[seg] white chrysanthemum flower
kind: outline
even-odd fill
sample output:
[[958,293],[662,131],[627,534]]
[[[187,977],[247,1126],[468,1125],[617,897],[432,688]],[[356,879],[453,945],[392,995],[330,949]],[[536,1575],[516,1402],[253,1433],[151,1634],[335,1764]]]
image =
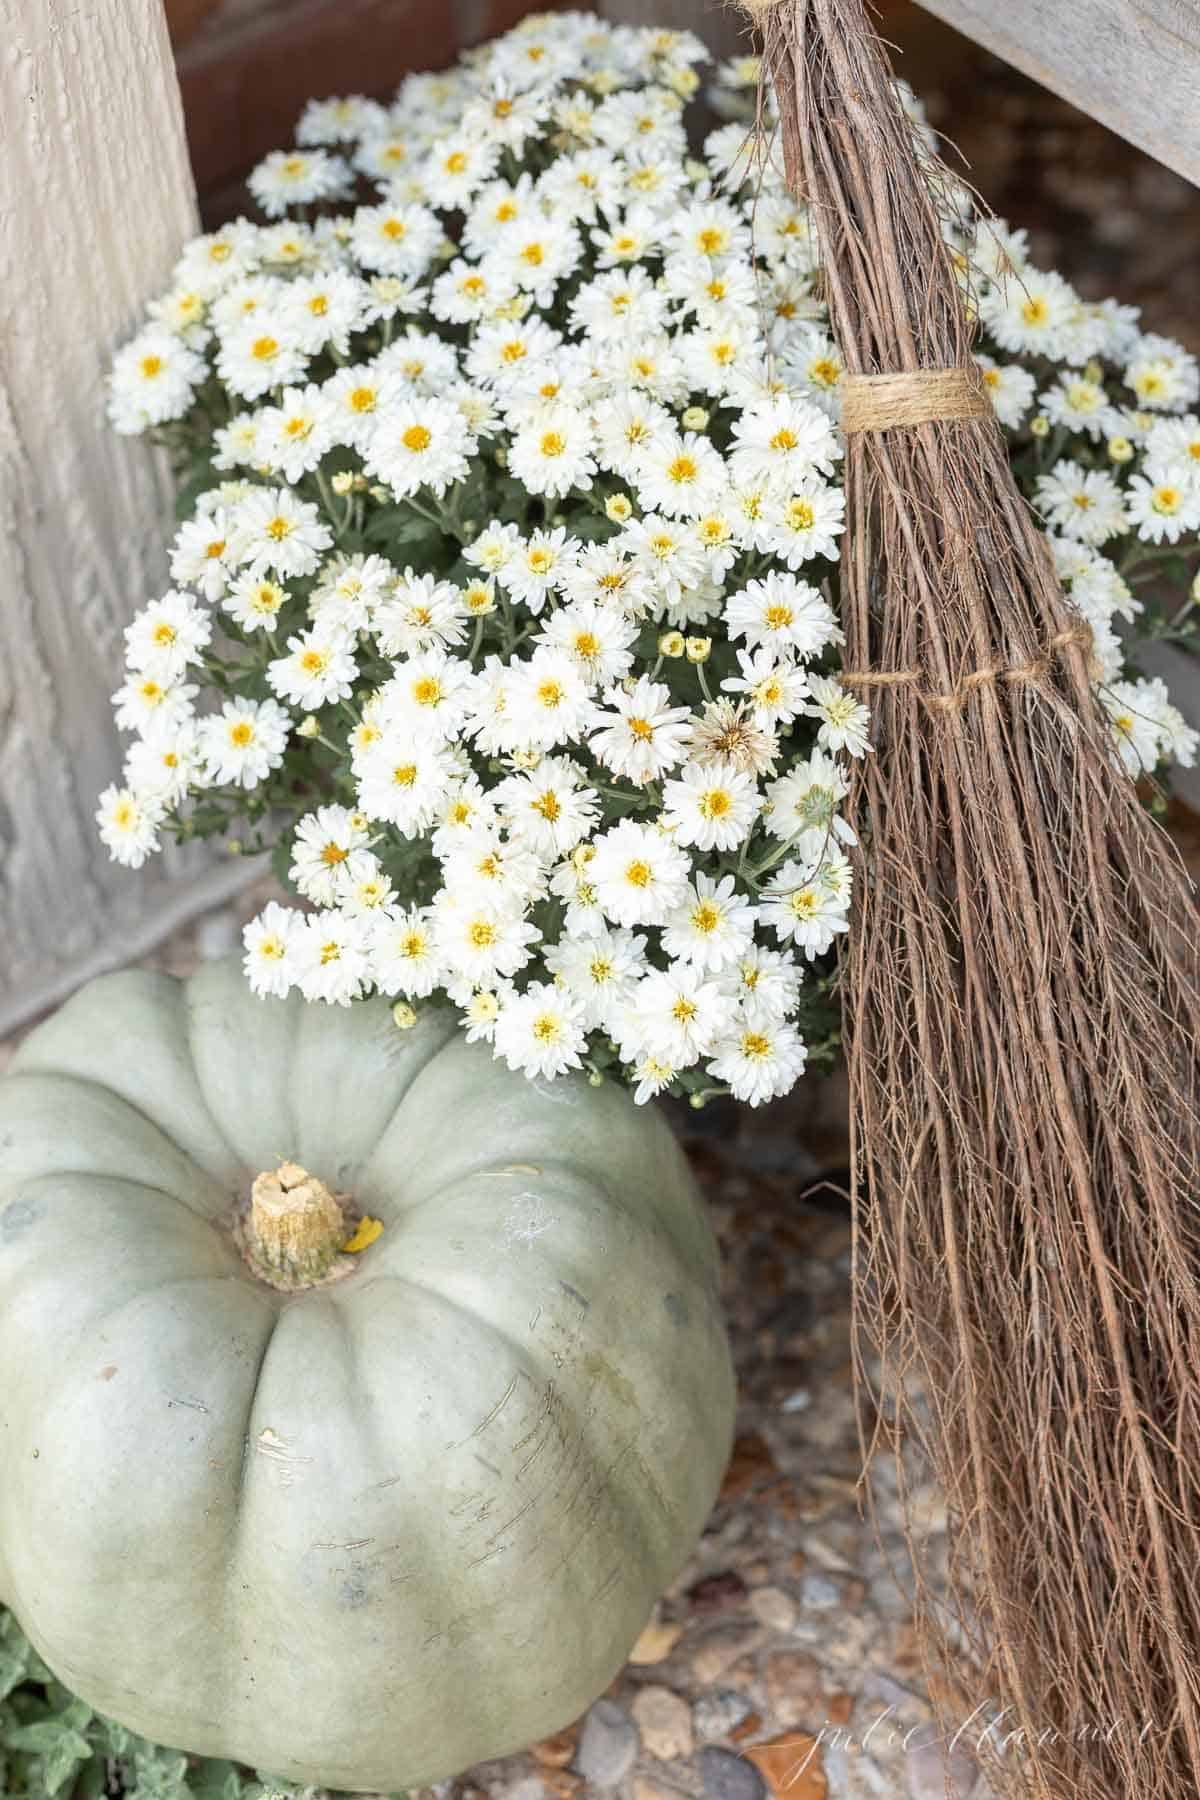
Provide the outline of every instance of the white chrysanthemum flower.
[[523,993],[509,996],[501,1006],[494,1034],[494,1054],[512,1069],[533,1077],[553,1078],[581,1066],[586,1042],[582,1004],[574,995],[551,983],[534,983]]
[[236,507],[233,518],[235,553],[240,563],[260,572],[264,568],[280,576],[306,576],[315,572],[321,554],[331,546],[334,536],[315,505],[300,499],[286,487],[256,489]]
[[818,743],[829,750],[844,750],[853,756],[862,756],[870,750],[869,732],[870,710],[858,701],[837,682],[820,676],[812,676],[809,682],[810,704],[804,708],[808,714],[821,720],[818,732]]
[[1163,462],[1147,459],[1145,474],[1132,476],[1126,498],[1128,517],[1141,540],[1152,543],[1176,543],[1184,533],[1195,533],[1200,527],[1200,481],[1190,466],[1181,462]]
[[226,387],[242,399],[251,401],[261,398],[271,390],[299,381],[305,373],[307,360],[291,323],[281,311],[278,317],[257,307],[231,325],[222,334],[217,357],[217,374]]
[[492,793],[513,840],[528,844],[538,856],[549,862],[564,856],[594,829],[600,818],[600,807],[596,791],[587,785],[584,769],[572,759],[558,756],[543,756],[536,768],[506,777]]
[[814,656],[831,643],[840,641],[842,635],[830,606],[818,589],[794,576],[773,571],[727,597],[724,615],[730,639],[744,638],[749,647],[770,649],[776,656],[788,653],[804,658]]
[[681,904],[669,914],[662,935],[662,947],[669,956],[714,974],[741,960],[752,948],[757,909],[748,896],[737,888],[734,877],[728,874],[716,879],[698,871]]
[[307,103],[296,128],[296,142],[302,145],[334,145],[353,142],[385,130],[386,111],[378,102],[357,94],[345,97],[314,99]]
[[415,744],[453,740],[472,708],[476,677],[469,661],[435,646],[398,662],[392,676],[381,689],[381,722]]
[[735,966],[725,971],[722,978],[739,1003],[741,1016],[746,1021],[780,1021],[795,1010],[799,1002],[802,976],[800,969],[790,954],[753,944]]
[[739,675],[728,677],[720,684],[725,692],[744,695],[757,725],[769,728],[792,722],[803,710],[810,691],[809,678],[799,666],[767,647],[749,651],[737,651]]
[[683,898],[692,866],[688,857],[661,829],[624,819],[593,839],[594,856],[586,867],[587,879],[604,913],[619,926],[661,925]]
[[1150,411],[1180,410],[1195,403],[1200,394],[1200,366],[1196,358],[1171,339],[1150,334],[1138,339],[1124,374],[1124,383],[1136,395],[1139,406]]
[[783,395],[747,409],[734,421],[731,461],[735,479],[742,482],[763,482],[790,494],[815,474],[830,475],[842,451],[830,419],[810,400],[797,396]]
[[459,357],[456,347],[434,334],[410,324],[402,335],[395,337],[376,357],[374,366],[381,377],[385,377],[384,402],[411,397],[415,394],[451,399],[449,391],[460,378]]
[[510,666],[508,687],[507,734],[511,747],[543,751],[580,738],[595,712],[589,696],[589,685],[573,657],[552,648],[539,645],[528,660],[514,660]]
[[295,982],[307,1000],[347,1006],[362,995],[372,979],[368,947],[373,926],[371,921],[335,910],[327,910],[304,916],[297,927],[291,950],[295,972]]
[[337,906],[351,916],[376,915],[389,909],[395,898],[394,886],[376,856],[370,850],[355,850],[336,872],[334,887]]
[[319,385],[310,384],[305,388],[285,388],[279,405],[263,409],[259,422],[257,452],[262,464],[289,483],[295,484],[316,468],[335,442],[335,420],[325,392]]
[[198,745],[209,780],[216,785],[234,784],[248,789],[257,785],[282,762],[291,724],[290,716],[273,700],[235,699],[224,703],[220,713],[203,718],[198,725]]
[[126,435],[138,434],[169,420],[180,418],[187,412],[197,386],[203,381],[208,370],[205,360],[170,330],[156,326],[144,331],[116,353],[109,381],[108,416],[115,430]]
[[701,967],[675,962],[666,970],[650,970],[639,983],[623,1009],[619,1038],[623,1059],[632,1063],[648,1055],[680,1069],[690,1067],[713,1050],[715,1044],[727,1031],[735,1014],[736,1003],[717,981],[706,979]]
[[510,268],[498,262],[484,265],[458,258],[432,283],[430,309],[434,318],[450,324],[473,325],[493,317],[510,302],[517,290],[517,284]]
[[128,669],[152,675],[165,686],[178,682],[189,665],[201,661],[201,653],[211,640],[212,628],[210,619],[190,596],[172,590],[139,612],[125,631],[126,661]]
[[1069,536],[1092,545],[1099,545],[1128,528],[1128,520],[1122,492],[1113,477],[1103,470],[1089,469],[1070,459],[1061,459],[1048,475],[1039,476],[1036,485],[1036,504],[1046,521]]
[[477,538],[463,549],[464,560],[495,578],[523,544],[518,526],[493,520]]
[[266,673],[268,683],[279,698],[306,713],[352,696],[358,671],[353,649],[353,640],[337,627],[327,631],[319,624],[288,639],[288,654],[268,662]]
[[143,801],[151,801],[164,808],[175,808],[190,790],[205,785],[199,753],[195,720],[188,720],[173,729],[158,728],[150,737],[137,740],[131,746],[124,764],[124,783]]
[[354,214],[350,246],[361,266],[385,275],[420,277],[425,273],[442,239],[442,227],[435,214],[427,207],[417,204],[361,207]]
[[1068,371],[1038,397],[1039,407],[1052,423],[1086,435],[1094,440],[1110,437],[1119,432],[1122,423],[1119,409],[1112,404],[1102,383],[1084,374]]
[[124,866],[134,869],[140,868],[149,856],[160,849],[159,831],[165,817],[166,807],[159,799],[135,793],[130,787],[110,785],[101,793],[95,816],[101,840],[109,852],[111,859]]
[[510,473],[531,493],[559,499],[575,487],[585,490],[591,487],[596,464],[592,456],[592,429],[586,417],[572,407],[560,405],[521,425],[513,436],[508,455]]
[[628,340],[657,332],[664,323],[666,304],[652,277],[637,264],[629,268],[611,270],[584,284],[571,302],[570,323],[577,332],[601,345],[620,339]]
[[295,983],[297,974],[295,951],[299,935],[303,928],[303,915],[272,900],[243,929],[243,969],[252,991],[261,997],[285,997]]
[[229,521],[223,508],[218,508],[211,514],[185,521],[177,531],[171,553],[170,570],[172,580],[194,588],[210,603],[220,601],[230,581],[229,559],[230,554]]
[[707,439],[693,432],[669,432],[636,454],[632,475],[641,505],[648,512],[657,511],[673,518],[694,518],[705,512],[724,492],[727,477],[723,460]]
[[382,652],[389,656],[411,656],[424,651],[460,645],[465,641],[467,609],[461,589],[428,573],[418,575],[410,566],[391,585],[389,595],[374,607],[371,626]]
[[673,427],[670,413],[652,397],[634,392],[618,392],[601,409],[596,420],[597,455],[601,466],[627,479],[633,479],[644,457],[663,448],[671,439]]
[[521,912],[544,894],[544,872],[541,859],[528,840],[508,839],[497,826],[481,826],[456,838],[443,855],[442,877],[445,890],[458,901],[469,905],[482,901],[498,909]]
[[738,847],[749,836],[762,803],[752,776],[720,761],[686,764],[678,778],[664,783],[664,821],[678,843],[705,851],[729,851]]
[[511,978],[531,960],[532,948],[541,938],[535,925],[511,908],[496,905],[475,896],[460,897],[442,889],[432,908],[436,944],[445,966],[454,970],[457,979],[475,986],[493,986],[497,981]]
[[322,565],[317,582],[309,596],[308,609],[311,619],[322,628],[354,635],[373,625],[377,609],[400,579],[393,565],[379,555],[358,553],[350,555],[339,553]]
[[349,170],[342,158],[319,149],[272,152],[251,171],[246,181],[251,193],[264,213],[271,218],[281,218],[291,206],[308,205],[344,194],[348,185]]
[[354,853],[366,848],[369,836],[368,823],[363,815],[341,805],[325,805],[302,817],[295,827],[289,878],[304,897],[321,906],[333,906],[337,895],[339,874]]
[[222,609],[228,612],[238,626],[247,631],[262,630],[273,632],[280,612],[289,599],[287,588],[266,574],[252,568],[243,572],[234,579],[222,602]]
[[707,567],[707,554],[704,546],[687,522],[667,519],[657,514],[647,514],[643,519],[628,521],[617,541],[620,547],[630,552],[645,571],[661,606],[682,606],[686,617],[696,616],[688,610],[686,596],[695,594],[705,579]]
[[118,730],[135,731],[144,736],[156,733],[173,731],[193,715],[197,686],[177,680],[166,682],[152,672],[134,670],[111,697]]
[[1126,770],[1135,778],[1154,769],[1160,758],[1160,727],[1156,699],[1149,684],[1134,680],[1120,680],[1100,689],[1099,698],[1110,725],[1112,736]]
[[793,764],[786,774],[768,785],[763,816],[764,827],[773,835],[787,841],[808,830],[830,830],[842,843],[856,842],[852,827],[837,810],[849,791],[849,783],[840,765],[820,749],[814,749],[808,757]]
[[794,943],[809,960],[829,950],[838,935],[847,931],[849,898],[846,860],[837,852],[825,846],[823,859],[819,833],[801,843],[801,860],[790,859],[770,876],[758,912],[763,925],[773,928],[781,943]]
[[1062,276],[1052,272],[1038,272],[1027,264],[1001,284],[988,287],[979,298],[979,314],[984,325],[999,346],[1010,353],[1058,358],[1065,334],[1073,321],[1080,303],[1075,292]]
[[390,910],[375,916],[366,943],[373,985],[383,994],[415,999],[428,997],[442,981],[446,972],[436,941],[430,909],[412,905],[406,909]]
[[807,1049],[797,1030],[787,1022],[758,1019],[741,1021],[718,1041],[706,1069],[715,1079],[726,1083],[735,1099],[756,1107],[789,1091],[803,1072],[807,1059]]
[[786,499],[770,505],[765,513],[768,547],[794,570],[818,556],[835,560],[839,554],[839,539],[844,529],[845,498],[841,490],[819,479],[814,479]]
[[1021,425],[1034,402],[1037,384],[1033,374],[1018,364],[1001,364],[985,354],[977,354],[975,359],[999,423],[1009,429],[1017,429]]
[[658,779],[685,758],[693,719],[689,707],[673,705],[670,687],[641,675],[631,689],[613,685],[604,695],[604,708],[595,715],[600,728],[591,734],[588,744],[594,756],[618,775],[639,787]]
[[565,934],[556,945],[547,945],[543,956],[547,968],[581,1004],[583,1028],[611,1030],[648,966],[646,958],[646,937],[625,930],[602,928],[587,935]]
[[564,526],[550,530],[541,528],[534,531],[527,541],[515,539],[512,553],[496,571],[496,578],[515,602],[522,604],[535,614],[540,613],[552,591],[564,584],[579,552],[579,540],[568,535]]
[[417,396],[380,412],[361,450],[367,470],[389,486],[398,500],[426,488],[438,496],[466,476],[477,443],[459,409],[445,401],[425,396]]

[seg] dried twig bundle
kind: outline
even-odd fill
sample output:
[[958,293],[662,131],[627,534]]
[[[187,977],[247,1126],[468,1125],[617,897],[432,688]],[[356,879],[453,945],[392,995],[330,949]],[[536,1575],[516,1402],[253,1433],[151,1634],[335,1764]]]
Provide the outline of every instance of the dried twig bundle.
[[814,210],[834,324],[847,365],[847,535],[842,584],[848,667],[874,707],[875,752],[862,766],[856,814],[866,848],[846,977],[848,1036],[856,1122],[858,1344],[864,1367],[881,1359],[896,1441],[922,1424],[904,1386],[915,1373],[932,1396],[931,1447],[957,1522],[952,1604],[1025,1747],[993,1769],[1005,1792],[1192,1800],[1200,1788],[1200,1139],[1196,1090],[1200,979],[1192,895],[1170,847],[1117,767],[1089,685],[1088,633],[1063,598],[1045,546],[1014,485],[1002,439],[976,387],[969,327],[939,218],[938,175],[920,153],[860,0],[782,0],[761,17],[790,179]]

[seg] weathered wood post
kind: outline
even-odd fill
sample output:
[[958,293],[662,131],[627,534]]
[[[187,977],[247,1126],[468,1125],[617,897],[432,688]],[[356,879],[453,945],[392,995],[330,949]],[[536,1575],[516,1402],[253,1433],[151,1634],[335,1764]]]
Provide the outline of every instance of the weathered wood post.
[[148,298],[165,282],[183,240],[197,228],[194,195],[161,0],[126,0],[81,8],[64,0],[0,0],[0,504],[0,1030],[44,1007],[97,968],[136,955],[178,919],[235,886],[245,871],[170,854],[136,874],[111,865],[96,838],[92,818],[98,792],[119,770],[120,752],[108,698],[119,677],[123,626],[165,580],[171,509],[167,471],[142,442],[117,440],[105,422],[103,380],[113,346],[138,322]]

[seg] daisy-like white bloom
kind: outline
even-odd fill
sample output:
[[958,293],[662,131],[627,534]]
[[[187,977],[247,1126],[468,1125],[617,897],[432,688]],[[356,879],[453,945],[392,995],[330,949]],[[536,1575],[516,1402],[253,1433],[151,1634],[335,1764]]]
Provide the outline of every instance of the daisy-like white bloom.
[[[593,600],[579,599],[550,612],[537,635],[536,641],[566,653],[576,661],[586,681],[592,684],[610,685],[627,675],[634,660],[632,647],[638,636],[637,628],[610,604],[602,604]],[[574,579],[569,577],[567,584],[574,588]]]
[[838,541],[844,529],[845,500],[842,492],[828,483],[814,478],[804,484],[800,491],[770,505],[764,516],[770,547],[794,570],[818,556],[836,559],[839,553]]
[[295,983],[296,977],[295,949],[299,933],[303,928],[303,915],[272,900],[243,929],[243,969],[252,991],[259,996],[285,997]]
[[1132,476],[1126,498],[1127,512],[1139,538],[1150,543],[1176,543],[1184,533],[1192,533],[1200,528],[1200,481],[1188,465],[1181,463],[1154,463],[1147,461],[1145,474]]
[[258,630],[273,631],[279,615],[289,597],[287,589],[270,575],[257,569],[249,569],[236,576],[222,602],[222,607],[244,631]]
[[809,681],[810,704],[804,710],[822,721],[818,729],[818,743],[829,750],[843,750],[854,756],[864,756],[871,748],[868,732],[870,717],[869,709],[854,699],[853,695],[835,681],[814,675]]
[[1127,528],[1128,520],[1123,494],[1116,481],[1103,470],[1089,469],[1070,459],[1063,459],[1056,463],[1050,474],[1039,477],[1036,486],[1036,503],[1046,522],[1070,536],[1090,545],[1100,545]]
[[354,635],[368,628],[374,621],[377,609],[399,580],[393,566],[380,556],[359,554],[334,556],[322,565],[317,582],[309,596],[308,608],[311,618],[323,628]]
[[619,339],[630,339],[657,331],[664,321],[665,302],[649,273],[638,266],[627,269],[615,269],[600,275],[582,287],[571,303],[570,322],[578,332],[600,344]]
[[359,208],[354,216],[350,245],[363,267],[388,275],[418,277],[424,274],[441,240],[442,230],[435,214],[426,207],[415,204],[384,205]]
[[507,732],[513,747],[544,751],[579,738],[594,714],[588,684],[573,657],[552,648],[539,645],[529,659],[516,661],[511,665],[508,689]]
[[239,561],[255,570],[266,569],[281,577],[310,575],[316,570],[320,556],[333,542],[332,531],[321,519],[316,506],[297,497],[286,487],[256,489],[234,509],[233,528]]
[[258,454],[263,463],[289,483],[295,483],[319,466],[323,457],[334,443],[335,431],[331,409],[321,387],[310,383],[305,389],[285,388],[279,406],[265,408],[260,418]]
[[848,898],[826,880],[821,865],[789,859],[769,879],[758,912],[763,925],[773,928],[781,943],[794,943],[810,961],[830,948],[837,935],[848,931]]
[[170,331],[156,327],[144,331],[116,354],[109,382],[108,415],[115,430],[126,435],[140,434],[153,426],[183,416],[207,371],[204,359]]
[[470,663],[436,646],[401,661],[381,691],[381,718],[387,728],[397,728],[399,735],[416,743],[443,742],[454,738],[471,709],[475,679]]
[[667,434],[637,454],[634,472],[640,502],[647,511],[659,511],[670,517],[695,517],[703,513],[723,490],[726,478],[723,460],[709,441],[693,432]]
[[814,586],[795,577],[774,571],[752,582],[726,599],[724,614],[730,638],[744,638],[750,647],[766,647],[777,655],[788,651],[802,658],[814,655],[842,636],[829,604]]
[[815,748],[809,756],[793,765],[785,775],[769,784],[763,814],[763,826],[776,837],[787,841],[808,830],[830,830],[841,842],[854,843],[855,835],[849,823],[837,810],[849,791],[849,784],[841,765],[821,750]]
[[257,306],[223,332],[217,358],[217,373],[224,385],[243,400],[257,400],[272,390],[300,380],[305,373],[306,359],[297,335],[285,315],[275,316]]
[[975,358],[997,418],[1001,425],[1014,429],[1020,426],[1033,404],[1037,385],[1034,375],[1018,364],[1002,364],[985,354],[977,354]]
[[386,729],[357,757],[358,799],[362,811],[370,818],[394,825],[404,837],[418,836],[432,825],[453,777],[453,765],[443,745],[433,739],[414,741],[410,733]]
[[705,976],[701,967],[675,962],[667,970],[652,970],[639,982],[624,1010],[622,1048],[627,1060],[648,1055],[679,1068],[689,1067],[711,1052],[732,1021],[736,1004],[717,982]]
[[542,894],[543,872],[541,859],[527,841],[511,841],[495,826],[479,828],[458,838],[443,855],[443,878],[445,891],[454,895],[457,901],[469,904],[482,901],[498,909],[519,912]]
[[600,808],[595,789],[587,786],[585,773],[579,764],[563,756],[546,756],[531,770],[511,775],[498,784],[493,795],[511,835],[519,842],[525,842],[545,861],[557,860],[575,847],[599,822]]
[[427,488],[437,496],[466,475],[476,442],[459,410],[450,403],[430,397],[418,397],[394,406],[377,418],[362,450],[367,470],[389,486],[398,499]]
[[670,415],[654,398],[636,392],[624,393],[619,391],[603,408],[596,420],[596,452],[600,466],[626,478],[633,477],[647,455],[661,454],[672,438],[672,423]]
[[165,808],[176,807],[190,789],[204,785],[199,756],[195,722],[189,719],[174,729],[158,729],[150,737],[137,740],[131,746],[125,761],[124,784],[141,799]]
[[741,957],[736,965],[722,972],[722,979],[739,1003],[741,1018],[781,1021],[795,1010],[799,1002],[802,978],[801,970],[790,954],[766,948],[755,942]]
[[230,552],[229,523],[223,508],[218,508],[214,513],[185,521],[177,531],[171,555],[170,570],[172,580],[194,588],[210,603],[220,600],[226,590],[230,577],[228,558]]
[[587,878],[605,915],[617,925],[661,925],[684,897],[691,866],[688,856],[657,828],[624,819],[593,839],[594,856],[587,866]]
[[289,877],[303,896],[322,906],[332,906],[337,893],[339,874],[353,856],[367,845],[369,833],[366,817],[343,806],[333,804],[320,807],[302,817],[295,828]]
[[584,1029],[610,1029],[620,1018],[624,1007],[647,968],[645,936],[624,930],[603,927],[587,936],[565,936],[545,950],[544,958],[547,968],[581,1004]]
[[298,922],[291,950],[295,971],[295,981],[306,999],[347,1006],[362,995],[371,977],[368,948],[372,926],[369,921],[351,916],[338,910],[327,910],[304,916]]
[[373,920],[367,943],[367,952],[374,983],[379,991],[389,996],[402,996],[409,999],[426,998],[439,984],[446,972],[437,946],[431,916],[427,908],[413,906],[383,912]]
[[782,659],[770,648],[737,652],[739,676],[726,678],[721,685],[727,693],[744,695],[757,724],[768,728],[791,722],[803,710],[810,691],[809,678],[800,667],[786,658]]
[[755,1107],[789,1091],[803,1072],[807,1059],[807,1049],[797,1030],[787,1022],[757,1018],[742,1020],[717,1042],[706,1071],[717,1080],[726,1083],[734,1098]]
[[513,475],[532,493],[558,498],[576,487],[586,490],[591,487],[596,465],[591,455],[592,433],[587,419],[572,407],[562,405],[531,419],[514,434],[509,454],[509,467]]
[[225,702],[219,713],[202,718],[198,727],[198,745],[209,779],[216,785],[232,784],[247,789],[256,786],[281,764],[291,724],[290,716],[273,700],[237,699]]
[[370,850],[359,850],[352,853],[336,874],[334,885],[336,903],[347,914],[364,917],[378,914],[387,910],[396,897],[394,887],[376,856]]
[[736,768],[732,763],[717,761],[698,763],[688,761],[677,778],[665,781],[663,788],[663,819],[678,843],[705,851],[730,851],[739,847],[751,832],[762,803],[753,776]]
[[662,936],[662,947],[670,957],[710,972],[720,971],[743,958],[752,948],[757,909],[746,894],[737,889],[733,875],[723,875],[719,880],[697,872],[683,901],[668,917]]
[[1053,359],[1058,354],[1063,337],[1079,305],[1077,294],[1062,277],[1052,272],[1039,272],[1026,265],[1001,284],[987,288],[978,301],[980,317],[997,344],[1010,353],[1038,355]]
[[371,626],[381,651],[388,656],[412,655],[430,649],[460,645],[466,638],[465,617],[467,610],[461,589],[426,572],[419,575],[409,566],[401,576],[392,581],[388,595],[373,607]]
[[1113,738],[1122,762],[1129,773],[1135,777],[1154,769],[1160,757],[1160,729],[1154,697],[1143,684],[1132,681],[1118,681],[1100,690],[1101,704],[1109,720]]
[[672,705],[671,689],[642,675],[630,689],[614,685],[604,696],[604,709],[596,715],[601,727],[590,736],[589,745],[593,754],[617,775],[639,787],[659,778],[685,758],[691,730],[691,713],[688,707]]
[[512,909],[475,897],[460,898],[443,888],[433,906],[435,940],[446,967],[454,970],[457,978],[473,985],[494,985],[497,981],[510,978],[526,965],[540,936],[536,926]]
[[629,551],[645,571],[653,590],[664,607],[683,604],[685,591],[696,589],[706,576],[707,557],[705,548],[685,522],[669,520],[659,514],[648,514],[640,520],[631,520],[625,527],[618,542]]
[[349,698],[353,691],[357,668],[351,641],[339,628],[328,631],[318,625],[288,639],[288,655],[270,661],[266,671],[267,679],[273,691],[280,699],[306,712],[314,711],[337,700]]
[[784,395],[746,410],[734,423],[731,462],[735,477],[742,481],[763,481],[792,493],[813,474],[829,475],[842,452],[829,417],[809,400],[800,397]]
[[437,855],[443,857],[459,842],[481,830],[489,829],[501,821],[494,792],[486,792],[475,774],[470,774],[451,784],[443,797],[431,838],[432,847]]
[[1053,423],[1084,434],[1096,440],[1110,437],[1119,431],[1121,420],[1120,412],[1109,400],[1103,384],[1081,373],[1067,371],[1047,390],[1039,396],[1039,405],[1042,411]]
[[247,185],[264,213],[271,218],[281,218],[290,206],[309,204],[340,195],[346,191],[349,171],[342,159],[323,150],[272,151],[248,176]]
[[160,829],[167,810],[162,802],[123,786],[110,785],[101,793],[95,816],[101,840],[115,862],[133,869],[141,868],[148,856],[160,848]]
[[1200,394],[1200,367],[1196,358],[1172,340],[1148,333],[1137,341],[1124,375],[1125,384],[1135,395],[1139,406],[1150,411],[1170,411],[1193,405]]
[[112,696],[117,727],[123,731],[135,731],[144,736],[164,732],[172,732],[192,717],[197,686],[177,680],[166,682],[156,672],[132,670],[122,685]]
[[579,549],[579,540],[568,536],[564,527],[552,529],[536,529],[524,543],[518,540],[513,552],[496,571],[497,579],[514,601],[522,604],[535,614],[541,612],[549,595],[567,579]]
[[582,1053],[586,1045],[582,1003],[572,994],[555,984],[534,982],[522,993],[507,997],[500,1009],[493,1038],[494,1054],[514,1070],[550,1079],[582,1065]]
[[178,681],[189,664],[198,662],[212,635],[211,620],[189,596],[173,590],[143,609],[125,630],[126,662],[129,669],[153,675],[166,686]]
[[519,529],[515,524],[494,521],[470,544],[463,547],[463,559],[489,576],[496,577],[523,544]]

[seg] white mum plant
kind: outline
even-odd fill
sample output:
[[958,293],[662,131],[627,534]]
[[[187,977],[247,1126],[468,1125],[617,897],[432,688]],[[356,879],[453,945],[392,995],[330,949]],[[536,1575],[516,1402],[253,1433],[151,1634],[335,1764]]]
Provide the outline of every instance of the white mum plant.
[[[744,123],[732,117],[691,153],[685,116],[706,54],[695,37],[561,14],[530,20],[444,76],[409,76],[390,107],[360,97],[309,105],[294,150],[270,155],[249,181],[268,224],[240,220],[189,244],[145,328],[115,358],[112,424],[167,443],[187,478],[168,591],[133,620],[116,719],[133,736],[123,783],[101,797],[99,828],[114,857],[136,868],[164,839],[221,833],[245,850],[275,843],[277,868],[304,905],[269,904],[246,931],[246,974],[257,992],[344,1004],[371,991],[395,997],[398,1024],[439,998],[514,1068],[543,1079],[580,1066],[653,1093],[727,1091],[753,1105],[789,1089],[812,1051],[830,1052],[830,953],[850,907],[848,760],[869,753],[867,710],[838,682],[839,362],[820,297],[815,230]],[[1131,673],[1113,622],[1139,616],[1138,582],[1165,569],[1185,597],[1177,615],[1143,614],[1156,635],[1185,635],[1200,508],[1197,363],[1116,304],[1085,305],[1061,278],[1032,269],[1020,233],[973,230],[967,215],[957,236],[979,293],[981,360],[1025,490],[1042,513],[1065,582],[1094,632],[1100,693],[1131,771],[1191,756],[1195,741],[1160,685]],[[749,57],[719,70],[713,97],[729,116],[753,91],[759,68]]]

